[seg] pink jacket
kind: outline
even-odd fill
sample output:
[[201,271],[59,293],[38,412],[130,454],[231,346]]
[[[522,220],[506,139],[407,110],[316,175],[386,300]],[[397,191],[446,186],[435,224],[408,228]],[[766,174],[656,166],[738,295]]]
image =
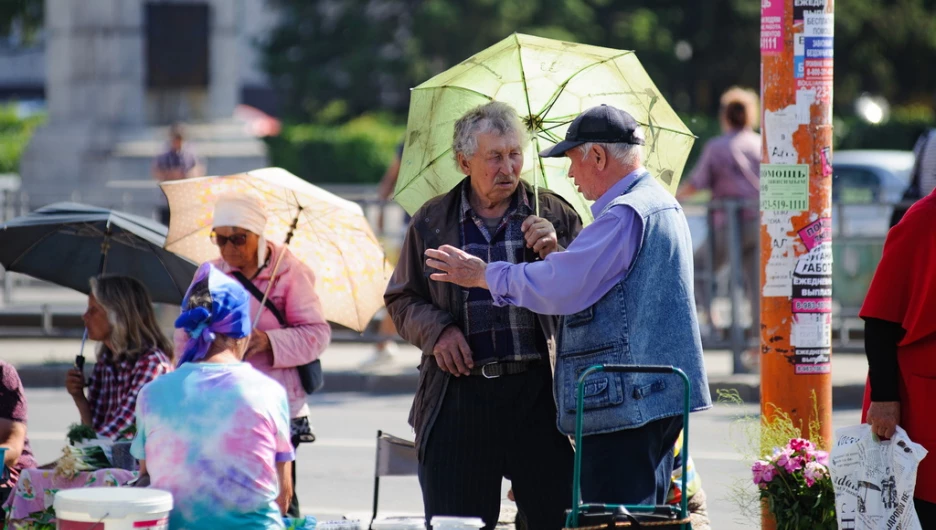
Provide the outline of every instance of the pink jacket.
[[[256,329],[266,332],[272,346],[272,351],[252,355],[246,360],[260,371],[278,381],[286,390],[290,405],[291,419],[308,415],[306,396],[295,367],[318,359],[330,342],[331,328],[324,318],[320,301],[315,291],[315,276],[311,269],[299,260],[288,249],[268,243],[271,250],[269,264],[252,281],[261,292],[266,292],[274,265],[280,253],[284,253],[269,297],[290,325],[286,328],[281,328],[276,318],[268,309],[264,309]],[[219,258],[210,262],[223,272],[230,274],[234,270]],[[180,352],[186,341],[185,333],[176,329],[175,340],[177,348]],[[260,305],[260,301],[251,296],[251,319],[255,316]]]

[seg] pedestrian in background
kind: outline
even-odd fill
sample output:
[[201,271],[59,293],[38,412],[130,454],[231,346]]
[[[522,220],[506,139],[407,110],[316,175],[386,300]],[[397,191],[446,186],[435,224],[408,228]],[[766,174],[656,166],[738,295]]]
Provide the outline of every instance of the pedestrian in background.
[[930,129],[921,135],[914,147],[915,160],[911,175],[911,180],[901,199],[902,203],[910,204],[896,206],[891,217],[890,227],[895,226],[907,212],[912,203],[926,197],[936,189],[936,129]]
[[[750,303],[751,322],[750,335],[759,338],[759,238],[760,230],[758,201],[760,192],[759,167],[762,156],[760,135],[754,131],[758,124],[759,113],[758,96],[753,90],[733,87],[721,96],[719,118],[723,134],[707,142],[695,167],[686,182],[677,192],[677,199],[683,201],[702,190],[710,190],[712,201],[732,200],[747,203],[739,210],[739,218],[730,221],[720,204],[711,215],[708,237],[714,239],[714,255],[710,242],[705,242],[695,254],[695,292],[700,308],[700,322],[703,327],[711,325],[711,301],[706,283],[712,281],[701,274],[711,256],[713,276],[730,261],[728,223],[734,220],[741,237],[741,252],[742,275],[747,299]],[[759,357],[756,348],[746,351],[744,358],[747,365],[753,367],[759,364]]]
[[[185,143],[183,128],[177,124],[169,128],[169,146],[168,150],[156,157],[153,162],[151,171],[154,179],[161,182],[204,176],[205,172],[205,167],[196,155]],[[162,224],[169,225],[169,208],[165,206],[160,209]]]

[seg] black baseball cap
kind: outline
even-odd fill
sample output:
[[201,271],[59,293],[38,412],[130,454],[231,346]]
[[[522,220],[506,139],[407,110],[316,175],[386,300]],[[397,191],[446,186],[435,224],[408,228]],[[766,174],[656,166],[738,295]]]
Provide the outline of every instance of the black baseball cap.
[[636,131],[641,127],[629,113],[611,106],[603,104],[586,110],[573,120],[567,130],[565,140],[558,143],[554,146],[539,153],[541,157],[561,157],[570,149],[589,142],[610,143],[624,143],[636,145],[645,145],[644,140],[636,135]]

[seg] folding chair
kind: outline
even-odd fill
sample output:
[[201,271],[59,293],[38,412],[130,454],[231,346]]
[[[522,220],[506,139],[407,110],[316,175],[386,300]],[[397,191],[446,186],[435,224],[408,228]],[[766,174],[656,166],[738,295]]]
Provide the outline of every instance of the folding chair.
[[417,476],[418,462],[418,454],[414,442],[391,435],[377,430],[377,442],[373,505],[372,521],[377,519],[380,476]]

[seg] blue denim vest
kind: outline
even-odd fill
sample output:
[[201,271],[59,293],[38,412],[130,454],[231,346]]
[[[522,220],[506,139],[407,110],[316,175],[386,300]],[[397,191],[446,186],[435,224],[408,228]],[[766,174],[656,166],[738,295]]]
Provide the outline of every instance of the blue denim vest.
[[[704,362],[693,292],[693,248],[685,215],[675,198],[653,179],[644,176],[604,209],[623,205],[634,209],[643,221],[641,244],[625,277],[590,308],[561,318],[554,383],[557,400],[559,430],[566,434],[574,434],[578,378],[585,369],[596,364],[632,364],[672,365],[684,370],[691,382],[690,411],[698,411],[712,407]],[[583,426],[585,435],[604,433],[639,427],[653,421],[682,414],[684,394],[683,380],[674,374],[628,374],[599,372],[586,379]]]

